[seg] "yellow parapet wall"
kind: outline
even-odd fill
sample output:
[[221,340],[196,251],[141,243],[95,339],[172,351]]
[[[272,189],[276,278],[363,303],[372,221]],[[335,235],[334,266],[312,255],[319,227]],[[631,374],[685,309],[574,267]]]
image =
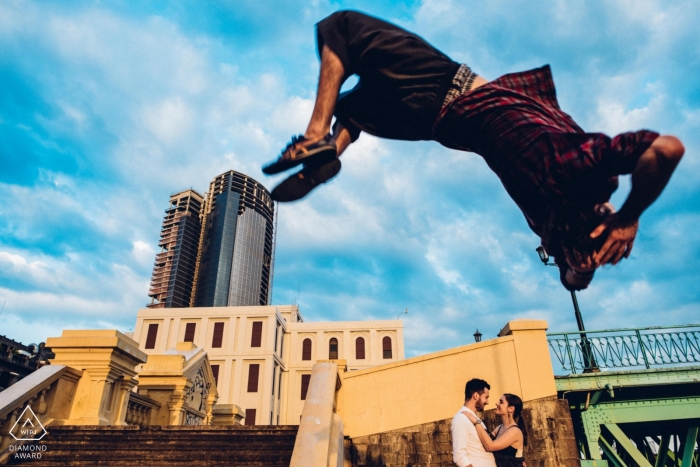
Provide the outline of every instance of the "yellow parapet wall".
[[509,322],[500,333],[501,337],[363,370],[342,373],[342,387],[338,393],[337,412],[343,418],[345,436],[356,437],[451,418],[463,403],[465,382],[472,378],[485,379],[491,386],[491,404],[486,409],[492,408],[502,393],[507,392],[519,395],[524,402],[557,395],[546,336],[547,322],[542,320],[518,320]]

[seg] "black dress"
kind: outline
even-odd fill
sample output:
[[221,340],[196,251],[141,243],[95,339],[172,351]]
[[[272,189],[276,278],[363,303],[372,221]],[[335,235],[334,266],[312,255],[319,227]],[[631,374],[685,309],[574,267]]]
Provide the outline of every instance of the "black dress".
[[[524,457],[516,457],[518,449],[517,451],[512,445],[501,450],[493,452],[495,459],[497,467],[523,467],[524,463]],[[489,434],[493,440],[495,440],[503,427],[503,425],[500,425],[496,437],[490,433]]]

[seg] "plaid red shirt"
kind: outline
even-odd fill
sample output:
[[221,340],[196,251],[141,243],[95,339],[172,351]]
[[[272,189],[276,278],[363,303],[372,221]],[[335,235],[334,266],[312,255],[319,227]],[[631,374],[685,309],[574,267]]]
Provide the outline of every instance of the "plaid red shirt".
[[499,177],[507,191],[523,212],[532,230],[543,238],[552,213],[562,209],[592,209],[595,204],[607,201],[618,186],[617,175],[631,173],[641,155],[659,134],[644,130],[633,133],[624,133],[612,138],[600,133],[586,133],[559,107],[549,65],[529,71],[505,75],[457,98],[441,110],[434,126],[434,139],[447,147],[480,154]]

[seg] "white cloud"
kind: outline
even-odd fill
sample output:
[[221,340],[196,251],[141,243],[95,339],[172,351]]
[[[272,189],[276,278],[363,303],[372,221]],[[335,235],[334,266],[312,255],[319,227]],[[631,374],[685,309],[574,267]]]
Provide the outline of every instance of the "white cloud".
[[600,83],[600,92],[597,101],[597,121],[593,126],[600,128],[613,135],[627,131],[632,131],[644,128],[653,128],[659,125],[659,115],[668,114],[669,101],[663,90],[663,87],[658,83],[648,83],[644,90],[652,96],[644,107],[630,108],[625,100],[620,100],[620,96],[629,98],[635,82],[639,80],[637,76],[621,76],[608,79],[602,79]]
[[148,107],[144,109],[142,118],[146,127],[163,143],[170,145],[174,144],[188,137],[189,132],[192,130],[192,124],[195,118],[192,111],[185,103],[181,97],[175,97],[170,99],[166,99],[157,104],[153,107]]
[[144,264],[148,264],[154,261],[155,255],[156,253],[154,248],[149,244],[140,240],[138,240],[133,242],[132,254],[139,263]]
[[50,278],[48,267],[46,263],[39,261],[35,261],[29,262],[22,256],[4,251],[0,251],[0,268],[6,268],[10,270],[13,275],[22,276],[29,278],[33,281],[40,282],[45,281]]

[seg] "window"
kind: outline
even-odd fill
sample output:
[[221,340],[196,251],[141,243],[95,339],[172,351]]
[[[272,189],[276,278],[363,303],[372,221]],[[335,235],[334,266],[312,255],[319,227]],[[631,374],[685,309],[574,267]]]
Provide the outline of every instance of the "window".
[[385,336],[382,341],[383,349],[383,358],[386,359],[392,359],[392,345],[391,338],[387,336]]
[[222,347],[224,328],[225,323],[221,322],[216,322],[214,325],[213,337],[212,342],[212,348],[220,348]]
[[194,340],[196,325],[196,323],[188,323],[187,322],[185,331],[184,342],[193,342]]
[[282,371],[280,371],[280,373],[278,381],[278,400],[281,399],[281,394],[282,376]]
[[262,322],[253,322],[252,334],[251,343],[251,347],[261,347],[262,329]]
[[145,349],[154,349],[155,347],[158,329],[158,323],[149,324],[146,341],[145,345]]
[[310,378],[311,375],[302,375],[301,380],[301,400],[305,400],[307,395]]
[[248,383],[247,392],[258,392],[258,384],[259,370],[260,364],[250,364],[249,369]]
[[218,386],[219,366],[218,364],[214,365],[211,365],[211,367],[215,382],[215,385]]
[[312,344],[312,343],[311,339],[307,338],[303,340],[302,359],[302,360],[307,361],[307,360],[311,360]]
[[338,342],[336,338],[331,338],[329,342],[329,359],[332,360],[337,360],[338,358]]
[[358,337],[356,340],[356,359],[360,360],[364,360],[365,358],[365,341],[363,337]]
[[277,368],[277,364],[275,363],[273,370],[272,385],[272,394],[274,397],[275,391],[276,373]]
[[245,424],[246,425],[252,426],[256,424],[255,422],[256,416],[256,409],[246,409]]

